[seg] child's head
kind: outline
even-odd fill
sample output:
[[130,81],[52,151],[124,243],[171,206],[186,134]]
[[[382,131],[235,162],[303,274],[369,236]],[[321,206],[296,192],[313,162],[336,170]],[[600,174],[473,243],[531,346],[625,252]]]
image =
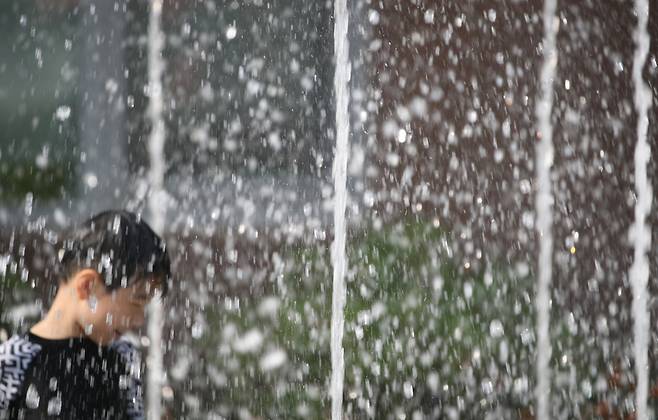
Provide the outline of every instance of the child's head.
[[106,344],[128,330],[141,327],[144,321],[144,308],[153,296],[166,294],[170,275],[170,261],[163,241],[138,215],[125,211],[106,211],[91,218],[75,229],[63,243],[58,255],[60,266],[59,285],[60,291],[65,290],[73,300],[73,311],[76,322],[93,341]]

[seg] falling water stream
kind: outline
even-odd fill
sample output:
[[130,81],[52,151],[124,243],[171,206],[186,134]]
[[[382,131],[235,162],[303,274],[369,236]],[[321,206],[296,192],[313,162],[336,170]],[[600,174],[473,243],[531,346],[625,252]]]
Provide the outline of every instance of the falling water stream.
[[347,263],[345,250],[346,234],[345,217],[347,193],[346,188],[349,126],[348,105],[349,96],[348,83],[350,77],[349,48],[347,36],[348,22],[348,14],[346,0],[335,0],[335,7],[334,48],[335,58],[335,69],[334,84],[336,103],[336,151],[333,169],[334,183],[334,239],[332,251],[333,279],[331,334],[331,350],[332,370],[331,381],[332,419],[336,420],[342,418],[342,402],[344,375],[344,356],[342,347],[344,324],[344,309],[346,296],[345,283],[345,276]]
[[[615,2],[542,0],[535,2],[350,1],[312,2],[176,2],[176,11],[163,0],[119,3],[120,7],[100,8],[98,1],[64,2],[53,9],[36,0],[9,0],[0,10],[0,105],[3,109],[0,149],[0,342],[22,332],[40,318],[53,291],[56,269],[46,264],[70,228],[92,213],[113,205],[139,211],[158,234],[166,236],[176,271],[187,275],[166,306],[154,298],[139,342],[144,351],[144,411],[146,418],[326,418],[348,418],[587,418],[605,410],[613,417],[656,418],[651,391],[653,317],[650,261],[656,261],[658,248],[651,238],[655,203],[651,129],[656,112],[651,85],[657,71],[649,51],[658,26],[649,13],[658,0]],[[331,320],[327,311],[328,272],[332,272]],[[331,158],[333,180],[326,182],[327,157]]]
[[536,148],[536,177],[537,182],[536,205],[537,228],[540,238],[539,246],[538,279],[536,302],[537,324],[537,363],[536,367],[537,379],[536,389],[537,413],[537,419],[544,420],[549,418],[550,381],[550,373],[549,366],[551,351],[549,332],[550,318],[550,287],[552,272],[552,248],[553,244],[552,229],[552,203],[553,199],[551,191],[550,171],[553,161],[552,125],[551,116],[553,97],[553,81],[557,62],[556,43],[556,35],[558,27],[558,21],[555,16],[557,0],[546,0],[544,4],[543,17],[544,35],[542,43],[544,57],[540,77],[540,97],[537,102],[536,113],[540,138]]
[[[164,37],[160,27],[162,7],[162,0],[153,0],[151,4],[148,35],[148,84],[149,102],[148,115],[151,125],[151,131],[148,146],[148,151],[150,167],[148,178],[150,189],[148,204],[151,225],[158,234],[162,234],[164,230],[165,217],[164,188],[163,184],[165,167],[164,149],[165,135],[165,126],[163,118],[163,107],[162,84],[161,79],[164,67],[162,56]],[[161,419],[161,388],[163,376],[162,331],[163,310],[161,302],[155,298],[149,306],[149,319],[147,330],[150,341],[148,358],[147,395],[147,414],[149,419]]]
[[629,274],[633,294],[632,309],[634,324],[634,356],[637,382],[636,403],[637,419],[644,420],[648,418],[647,404],[648,392],[648,374],[649,316],[647,304],[649,269],[647,254],[650,245],[651,231],[645,224],[645,220],[650,210],[652,198],[651,187],[647,178],[647,166],[651,152],[647,141],[648,121],[648,110],[651,105],[651,91],[643,79],[642,72],[650,48],[650,39],[647,27],[649,12],[649,0],[635,0],[635,10],[638,21],[634,36],[636,46],[633,63],[634,102],[637,115],[637,141],[634,154],[636,199],[635,214],[635,221],[630,231],[630,238],[634,245],[634,261]]

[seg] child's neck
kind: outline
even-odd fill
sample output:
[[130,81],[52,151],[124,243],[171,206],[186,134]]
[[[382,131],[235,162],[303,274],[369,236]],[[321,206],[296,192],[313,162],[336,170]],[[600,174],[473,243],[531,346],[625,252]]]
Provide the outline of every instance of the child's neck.
[[58,291],[51,307],[43,319],[33,326],[30,330],[30,332],[40,337],[48,339],[56,339],[75,338],[84,336],[83,330],[78,323],[74,313],[75,306],[69,295],[71,292],[63,288]]

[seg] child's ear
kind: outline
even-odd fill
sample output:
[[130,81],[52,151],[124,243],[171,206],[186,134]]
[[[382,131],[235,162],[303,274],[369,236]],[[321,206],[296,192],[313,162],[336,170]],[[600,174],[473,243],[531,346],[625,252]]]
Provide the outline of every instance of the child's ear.
[[73,280],[73,285],[78,299],[82,300],[86,300],[90,298],[100,284],[100,276],[95,270],[89,269],[83,269],[76,274]]

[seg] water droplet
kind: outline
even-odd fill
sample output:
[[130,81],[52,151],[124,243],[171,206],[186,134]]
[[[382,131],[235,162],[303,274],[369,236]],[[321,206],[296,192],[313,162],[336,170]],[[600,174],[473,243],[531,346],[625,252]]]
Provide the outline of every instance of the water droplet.
[[90,335],[91,334],[93,329],[93,325],[91,324],[89,324],[85,326],[84,330],[86,335]]
[[127,389],[128,387],[129,380],[127,375],[120,375],[119,378],[119,382],[118,384],[120,389]]
[[26,194],[25,199],[24,208],[25,214],[26,216],[30,216],[32,214],[34,198],[33,193],[30,192]]
[[62,406],[62,402],[61,397],[58,393],[55,397],[51,398],[48,402],[47,411],[48,415],[59,415],[61,411]]
[[266,354],[260,359],[259,364],[260,369],[264,372],[271,371],[280,367],[285,364],[287,360],[286,352],[280,349],[276,349]]
[[378,24],[380,20],[380,16],[378,12],[375,10],[370,10],[368,13],[368,18],[369,22],[373,25],[377,25]]
[[237,29],[236,27],[232,25],[233,26],[229,26],[226,31],[226,37],[229,41],[230,40],[234,39],[237,35]]
[[405,143],[407,139],[407,133],[405,129],[404,128],[400,128],[397,134],[397,141],[402,144],[403,143]]
[[467,113],[467,119],[470,123],[474,123],[477,121],[478,117],[477,112],[474,110],[469,110]]
[[448,144],[456,144],[457,142],[457,135],[456,135],[454,130],[450,130],[450,131],[448,134]]
[[90,189],[94,189],[98,184],[98,179],[96,175],[92,173],[86,173],[84,177],[85,182]]
[[408,382],[404,382],[403,386],[403,390],[404,394],[407,399],[411,399],[413,396],[414,392],[412,384]]
[[441,291],[443,287],[443,282],[444,284],[443,278],[440,276],[436,276],[433,280],[432,284],[434,291]]
[[587,398],[591,398],[593,389],[592,386],[591,382],[586,379],[581,382],[581,388],[583,395]]
[[71,114],[71,109],[69,106],[63,105],[61,106],[60,106],[56,109],[55,116],[58,120],[62,122],[68,120]]
[[434,22],[435,12],[433,9],[429,9],[425,11],[424,16],[424,20],[426,23],[430,24]]
[[95,313],[97,308],[98,301],[96,297],[93,295],[91,295],[88,300],[88,304],[90,309],[92,313]]
[[181,30],[183,35],[186,37],[188,37],[191,33],[192,32],[191,25],[187,22],[186,21],[183,25]]
[[27,407],[33,409],[37,408],[39,405],[40,397],[36,388],[34,384],[30,384],[30,385],[27,390],[25,399]]
[[529,382],[527,377],[519,377],[521,378],[516,378],[514,381],[513,388],[514,392],[519,395],[526,393],[529,387]]
[[43,56],[42,51],[40,48],[36,48],[35,53],[35,58],[37,62],[37,67],[40,68],[43,66]]
[[107,79],[105,84],[105,88],[109,95],[115,95],[118,90],[119,86],[117,82],[117,81],[112,78],[108,78],[110,79]]
[[35,164],[36,164],[38,168],[43,169],[47,167],[49,162],[49,148],[46,144],[42,149],[40,153],[36,156],[35,160]]
[[489,328],[490,330],[490,334],[492,338],[498,338],[503,336],[504,334],[504,328],[502,323],[500,320],[494,319],[496,320],[491,321]]
[[484,283],[487,287],[492,285],[493,281],[493,276],[491,272],[492,271],[487,270],[484,275],[484,279],[483,277]]
[[519,188],[522,194],[530,194],[532,191],[532,185],[529,179],[522,179],[519,183]]
[[483,394],[487,395],[491,394],[494,390],[494,386],[492,381],[488,379],[486,379],[481,383],[481,387]]
[[203,334],[204,332],[204,328],[203,324],[199,322],[195,322],[192,326],[191,329],[191,333],[192,337],[196,339],[200,338]]
[[464,293],[464,295],[467,300],[470,300],[473,294],[473,287],[472,283],[468,282],[465,282],[463,287]]
[[121,226],[121,218],[118,216],[117,216],[113,219],[112,230],[115,235],[118,234]]

